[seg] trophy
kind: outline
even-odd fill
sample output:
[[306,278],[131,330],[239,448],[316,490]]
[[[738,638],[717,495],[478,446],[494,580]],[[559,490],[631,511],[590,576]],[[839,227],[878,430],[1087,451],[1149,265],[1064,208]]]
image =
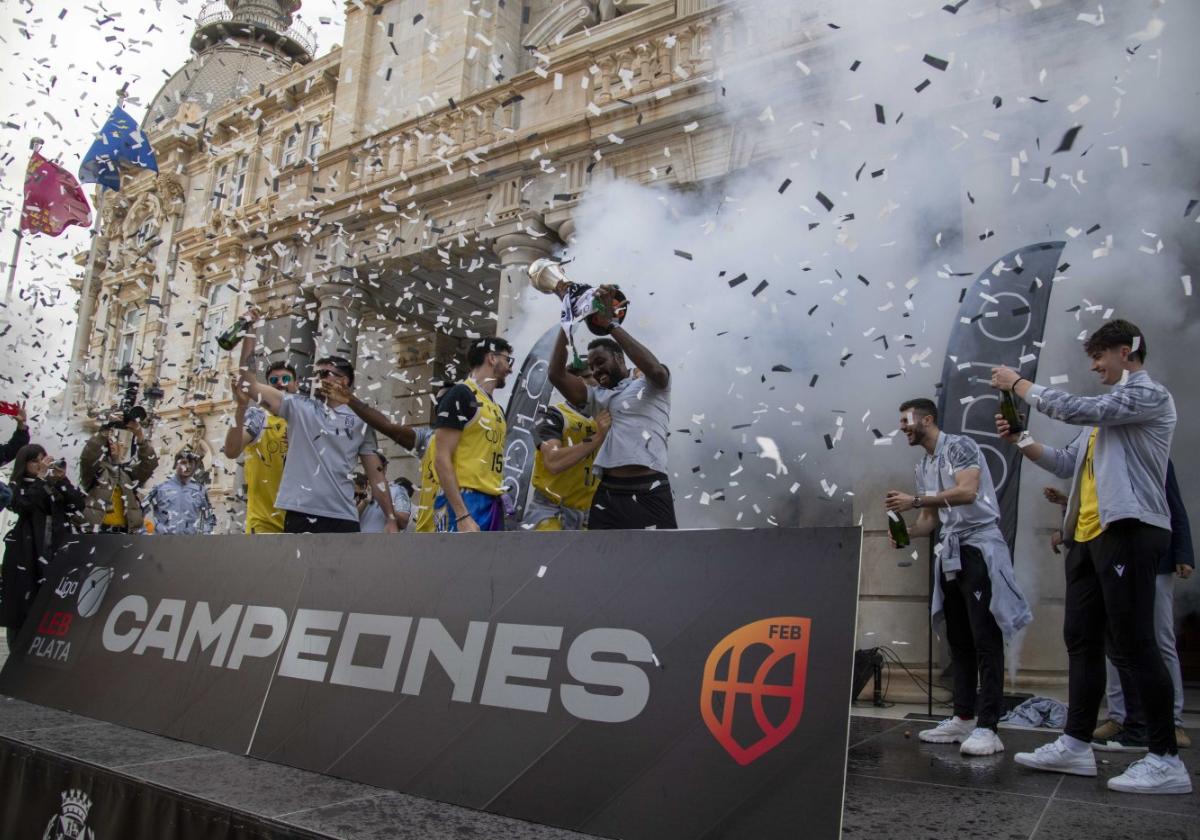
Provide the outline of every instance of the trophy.
[[618,325],[624,321],[628,305],[627,297],[616,286],[596,288],[570,281],[563,270],[561,264],[551,259],[541,258],[529,264],[528,271],[533,287],[545,294],[556,294],[563,302],[562,323],[568,339],[572,338],[572,328],[576,322],[583,320],[594,335],[608,335],[613,325],[601,325],[595,316],[605,316]]

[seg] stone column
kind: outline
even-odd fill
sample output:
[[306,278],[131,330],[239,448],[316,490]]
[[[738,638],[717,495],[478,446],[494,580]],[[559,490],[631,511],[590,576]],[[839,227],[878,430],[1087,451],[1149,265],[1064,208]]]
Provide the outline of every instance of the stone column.
[[[504,336],[512,331],[514,318],[519,315],[519,299],[529,285],[528,266],[537,259],[551,256],[557,241],[539,222],[529,221],[520,224],[516,230],[495,237],[492,248],[501,265],[497,304],[497,336]],[[543,235],[533,236],[529,231]]]
[[318,311],[315,359],[333,355],[347,359],[353,364],[356,358],[358,327],[361,320],[363,298],[362,291],[349,282],[333,281],[321,284],[314,292],[318,302]]
[[576,236],[576,224],[573,218],[568,218],[561,222],[557,230],[558,237],[565,245],[569,247],[573,246]]

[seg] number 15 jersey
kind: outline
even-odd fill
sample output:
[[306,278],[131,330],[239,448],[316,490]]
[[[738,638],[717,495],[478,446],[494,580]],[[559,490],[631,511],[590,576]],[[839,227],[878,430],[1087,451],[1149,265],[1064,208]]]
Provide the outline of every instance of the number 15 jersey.
[[454,470],[461,490],[473,490],[495,496],[502,494],[506,429],[504,414],[496,402],[473,380],[467,379],[451,388],[439,403],[433,425],[435,429],[448,428],[460,430],[462,434],[453,457]]

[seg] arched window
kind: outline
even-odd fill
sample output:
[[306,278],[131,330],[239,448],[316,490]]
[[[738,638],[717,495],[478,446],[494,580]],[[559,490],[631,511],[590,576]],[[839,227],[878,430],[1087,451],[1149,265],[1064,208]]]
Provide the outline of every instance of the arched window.
[[145,312],[144,308],[131,303],[123,313],[119,338],[116,365],[117,370],[128,364],[136,368],[141,358],[135,359],[135,352],[138,348],[138,343]]
[[216,369],[221,351],[216,342],[217,336],[233,321],[232,308],[234,292],[226,282],[218,282],[213,285],[209,292],[202,325],[201,339],[196,369]]

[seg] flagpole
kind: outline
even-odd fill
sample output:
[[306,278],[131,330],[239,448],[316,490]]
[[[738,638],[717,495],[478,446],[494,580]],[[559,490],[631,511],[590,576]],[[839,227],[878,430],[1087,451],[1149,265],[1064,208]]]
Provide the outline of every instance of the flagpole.
[[[79,305],[77,311],[77,325],[69,365],[67,380],[65,414],[69,422],[76,406],[77,398],[83,390],[83,383],[79,380],[82,375],[81,369],[90,344],[94,299],[93,289],[96,279],[100,237],[102,233],[101,226],[102,205],[104,200],[103,189],[98,187],[93,199],[95,206],[95,217],[86,270],[81,284]],[[117,92],[117,107],[121,107],[126,99],[129,83],[125,82]]]
[[[7,281],[5,297],[5,306],[9,305],[15,281],[15,276],[18,263],[20,250],[23,239],[20,218],[14,232],[16,240],[14,244]],[[30,141],[29,147],[32,155],[38,153],[44,142],[42,138],[34,136]]]
[[15,276],[19,254],[23,237],[19,226],[13,230],[16,240],[14,244],[9,270],[5,298],[5,306],[9,304],[14,286]]

